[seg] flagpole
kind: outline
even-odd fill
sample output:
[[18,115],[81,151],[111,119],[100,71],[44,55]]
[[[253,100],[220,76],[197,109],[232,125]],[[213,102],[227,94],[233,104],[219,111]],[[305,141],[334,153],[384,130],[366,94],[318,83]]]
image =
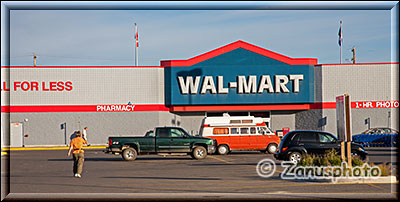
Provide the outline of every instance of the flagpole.
[[135,24],[135,66],[138,66],[138,34],[137,25],[135,22],[134,26]]
[[340,47],[340,64],[342,64],[342,44]]
[[342,35],[342,21],[340,21],[340,40],[339,38],[340,42],[340,64],[342,64],[342,51],[343,42],[342,38],[343,40]]

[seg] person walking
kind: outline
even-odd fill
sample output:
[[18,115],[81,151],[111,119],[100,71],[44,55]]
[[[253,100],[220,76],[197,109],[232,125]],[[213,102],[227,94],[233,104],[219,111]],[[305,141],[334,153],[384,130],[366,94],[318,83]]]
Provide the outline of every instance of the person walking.
[[81,136],[81,132],[79,131],[76,132],[76,137],[70,141],[70,147],[67,155],[70,156],[72,150],[74,164],[73,167],[74,177],[79,178],[81,178],[81,174],[83,169],[84,157],[84,151],[82,148],[84,144],[88,144],[86,140],[84,140]]
[[83,135],[82,133],[83,137],[82,135],[83,139],[85,139],[87,142],[87,129],[89,128],[85,127],[83,131]]
[[[87,137],[87,131],[88,127],[85,127],[82,134],[82,138],[87,141],[88,140]],[[87,144],[87,146],[90,146],[90,144]]]

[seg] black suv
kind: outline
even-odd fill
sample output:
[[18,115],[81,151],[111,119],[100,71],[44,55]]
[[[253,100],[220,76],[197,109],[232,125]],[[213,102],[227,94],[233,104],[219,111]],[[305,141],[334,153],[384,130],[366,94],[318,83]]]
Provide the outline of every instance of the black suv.
[[[340,147],[340,141],[333,135],[327,132],[317,131],[291,131],[284,136],[280,143],[278,152],[273,156],[278,160],[289,160],[293,162],[299,162],[303,154],[310,154],[321,155],[334,148],[340,155],[341,150]],[[360,144],[351,143],[351,151],[352,155],[357,155],[363,160],[365,160],[368,154]]]

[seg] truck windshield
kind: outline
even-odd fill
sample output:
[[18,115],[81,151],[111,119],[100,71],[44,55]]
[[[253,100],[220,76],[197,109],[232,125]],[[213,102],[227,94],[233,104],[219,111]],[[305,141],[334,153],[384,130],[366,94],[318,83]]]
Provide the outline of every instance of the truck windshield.
[[191,135],[184,130],[182,130],[185,135],[189,137],[191,137]]

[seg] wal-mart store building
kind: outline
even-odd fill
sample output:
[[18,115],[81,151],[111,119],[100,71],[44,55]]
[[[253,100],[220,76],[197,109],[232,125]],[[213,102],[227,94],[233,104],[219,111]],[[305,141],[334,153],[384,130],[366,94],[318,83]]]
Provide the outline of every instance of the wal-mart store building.
[[241,115],[251,115],[262,117],[273,131],[289,128],[293,130],[307,129],[327,131],[336,134],[336,96],[348,94],[351,100],[352,133],[356,134],[368,129],[365,120],[370,119],[370,127],[389,127],[399,130],[399,63],[330,64],[319,64],[317,58],[292,58],[243,41],[237,41],[186,60],[175,60],[161,61],[159,66],[9,66],[1,68],[2,144],[14,147],[46,145],[65,145],[74,132],[88,126],[88,139],[91,144],[107,144],[107,136],[140,136],[157,126],[179,126],[184,128],[191,134],[195,135],[199,134],[203,118],[207,116],[220,116],[224,113],[228,113],[232,116]]

